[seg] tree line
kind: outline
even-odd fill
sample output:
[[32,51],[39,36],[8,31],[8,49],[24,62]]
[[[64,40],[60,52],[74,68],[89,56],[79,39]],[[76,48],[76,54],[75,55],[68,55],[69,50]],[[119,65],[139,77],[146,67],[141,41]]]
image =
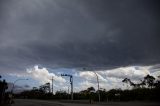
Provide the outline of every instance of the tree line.
[[[96,91],[94,87],[90,87],[85,90],[83,90],[79,92],[74,92],[74,100],[89,100],[98,101],[98,93],[100,93],[101,101],[136,101],[134,100],[143,101],[141,100],[148,101],[159,101],[160,95],[160,81],[158,76],[158,79],[157,79],[150,75],[146,75],[139,83],[135,83],[128,78],[123,79],[122,82],[132,87],[132,89],[124,89],[126,90],[119,89],[112,89],[108,91],[104,90],[106,89],[101,89],[98,91]],[[15,95],[16,98],[21,98],[38,99],[43,99],[62,100],[66,100],[71,98],[71,95],[65,91],[62,90],[58,91],[54,94],[50,92],[49,83],[46,83],[38,88],[34,86],[32,90],[24,91],[20,93]]]

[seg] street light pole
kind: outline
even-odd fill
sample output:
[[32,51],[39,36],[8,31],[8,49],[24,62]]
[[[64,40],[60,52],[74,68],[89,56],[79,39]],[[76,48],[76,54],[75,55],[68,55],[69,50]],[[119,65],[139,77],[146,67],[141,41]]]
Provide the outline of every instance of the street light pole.
[[27,79],[18,79],[14,81],[13,84],[11,91],[12,95],[13,94],[14,86],[15,88],[15,83],[20,80],[29,80]]
[[[99,84],[99,79],[97,73],[93,71],[93,72],[96,76],[97,77],[97,81],[98,93],[98,99],[100,103],[100,97]],[[86,68],[83,68],[83,70],[86,70]]]
[[97,78],[98,89],[98,93],[99,103],[100,101],[100,97],[99,84],[99,80],[98,76],[96,72],[93,73],[95,74]]

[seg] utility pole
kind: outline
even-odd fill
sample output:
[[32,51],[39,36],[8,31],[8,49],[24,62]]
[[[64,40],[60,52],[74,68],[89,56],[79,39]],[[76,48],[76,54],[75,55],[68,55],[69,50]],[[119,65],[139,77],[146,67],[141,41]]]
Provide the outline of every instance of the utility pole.
[[61,76],[66,76],[70,77],[71,90],[71,100],[73,100],[73,76],[68,74],[61,74]]
[[51,81],[52,79],[52,95],[53,93],[53,75]]
[[69,85],[68,87],[68,95],[69,93]]
[[70,80],[71,88],[71,100],[73,100],[73,76],[70,76]]

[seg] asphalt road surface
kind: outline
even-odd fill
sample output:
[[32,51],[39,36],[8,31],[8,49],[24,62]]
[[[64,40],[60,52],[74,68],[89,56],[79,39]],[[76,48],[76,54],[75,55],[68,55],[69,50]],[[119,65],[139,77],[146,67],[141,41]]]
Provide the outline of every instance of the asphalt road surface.
[[63,105],[58,102],[49,101],[41,100],[33,100],[22,99],[18,99],[14,100],[16,102],[10,106],[65,106]]
[[67,103],[55,101],[51,101],[37,100],[33,100],[21,99],[17,99],[14,104],[11,105],[14,106],[160,106],[160,105],[159,103],[151,102],[116,102],[100,103],[95,103],[91,104],[85,103],[79,103],[81,102],[77,103],[73,102],[75,103]]

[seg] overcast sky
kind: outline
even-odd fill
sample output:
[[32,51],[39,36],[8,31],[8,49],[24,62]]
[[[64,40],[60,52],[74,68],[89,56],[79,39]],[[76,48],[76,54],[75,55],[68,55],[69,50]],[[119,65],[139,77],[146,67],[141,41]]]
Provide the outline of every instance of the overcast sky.
[[[128,75],[134,79],[134,75],[133,70],[140,70],[144,76],[143,72],[147,73],[154,72],[153,68],[158,72],[160,61],[160,31],[159,1],[157,0],[67,0],[15,0],[11,1],[7,0],[0,0],[0,70],[1,74],[6,76],[9,75],[17,77],[17,73],[21,74],[21,76],[25,75],[30,75],[33,79],[41,82],[40,79],[34,79],[36,74],[42,71],[47,73],[46,75],[51,75],[56,77],[57,81],[64,83],[66,79],[58,76],[58,70],[62,73],[68,72],[75,75],[80,80],[82,71],[85,71],[85,75],[90,69],[100,73],[103,69],[107,77],[109,75],[115,76],[115,69],[122,74],[126,70],[130,70],[132,71],[127,71]],[[89,83],[89,80],[87,79],[79,83]],[[82,70],[85,66],[87,70]],[[40,69],[41,71],[35,71]],[[114,78],[120,78],[118,76]]]

